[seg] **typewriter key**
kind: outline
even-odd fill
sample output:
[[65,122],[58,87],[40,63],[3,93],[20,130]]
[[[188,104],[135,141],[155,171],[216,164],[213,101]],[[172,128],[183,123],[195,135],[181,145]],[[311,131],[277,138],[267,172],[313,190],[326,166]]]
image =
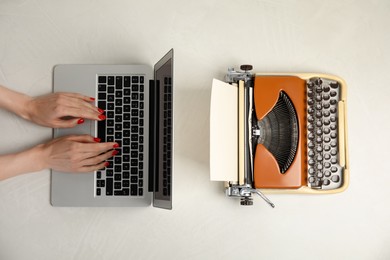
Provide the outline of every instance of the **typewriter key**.
[[340,178],[339,176],[335,175],[334,174],[331,178],[332,181],[335,182],[339,182]]
[[312,159],[310,159],[308,163],[310,166],[314,165],[315,163],[316,162]]
[[321,85],[323,82],[319,77],[317,80],[316,78],[315,84],[317,85]]
[[330,107],[330,104],[328,103],[324,103],[323,106],[326,110],[327,109]]
[[319,93],[323,92],[322,91],[322,87],[321,86],[317,86],[316,88],[316,92]]
[[313,157],[315,155],[313,150],[309,149],[308,154],[309,157]]
[[317,96],[316,94],[316,99],[317,101],[321,101],[322,100],[322,96],[318,94]]
[[320,155],[317,155],[317,161],[322,161],[323,159],[324,158]]
[[310,175],[313,175],[315,172],[314,168],[310,167],[308,171]]
[[317,111],[316,113],[316,117],[319,118],[323,117],[322,116],[322,112],[321,111]]
[[336,121],[336,117],[335,116],[331,116],[330,119],[331,122],[335,122]]
[[309,123],[308,126],[308,130],[311,131],[314,129],[313,125]]
[[324,179],[326,180],[323,180],[323,185],[327,186],[328,184],[329,186],[330,182],[328,179]]
[[329,110],[325,110],[324,112],[323,110],[323,115],[326,117],[328,117],[330,114]]
[[324,94],[323,97],[324,100],[326,101],[330,99],[330,96],[328,94]]
[[333,123],[330,127],[331,130],[336,130],[336,125],[334,124]]
[[337,142],[335,141],[333,141],[329,144],[333,147],[336,147],[337,146]]
[[336,82],[332,82],[331,84],[330,82],[330,87],[334,89],[338,88],[338,83]]
[[323,176],[323,174],[320,170],[317,174],[318,179],[319,178],[322,178]]
[[322,135],[322,129],[320,128],[319,127],[316,131],[317,136],[318,135]]
[[309,115],[308,117],[308,121],[312,123],[314,120],[313,116]]
[[308,177],[310,178],[308,179],[310,183],[314,183],[315,179],[315,178],[311,176],[312,177]]
[[328,169],[329,167],[330,169],[331,165],[329,162],[325,162],[327,163],[324,163],[324,167]]
[[337,163],[337,159],[336,158],[332,158],[331,161],[332,164],[336,164]]
[[308,100],[308,104],[311,105],[315,104],[314,103],[313,99],[309,98]]
[[329,119],[325,119],[324,122],[325,125],[329,125],[330,124],[330,120]]
[[314,112],[314,109],[311,107],[308,108],[308,113],[311,114],[315,113]]
[[325,137],[324,140],[326,143],[330,142],[330,138],[329,137]]
[[324,172],[325,177],[330,177],[331,176],[331,172],[327,170]]
[[313,140],[314,138],[315,137],[313,133],[309,133],[308,135],[308,139]]
[[318,170],[322,170],[323,169],[323,165],[319,163],[318,165],[317,163],[317,168]]
[[331,158],[330,154],[326,153],[324,156],[325,159],[328,160]]
[[331,97],[335,97],[337,94],[337,92],[335,91],[331,91],[330,94]]
[[324,145],[324,150],[326,151],[330,151],[330,146],[328,145]]
[[317,146],[316,150],[318,151],[316,152],[322,152],[323,149],[322,146]]
[[317,137],[316,140],[317,143],[320,144],[322,143],[322,138],[321,137]]
[[332,107],[330,110],[331,113],[336,113],[337,112],[337,108],[336,107]]
[[333,99],[331,99],[330,102],[331,105],[333,105],[337,104],[337,100]]
[[334,156],[337,155],[337,150],[336,149],[332,149],[331,154],[332,155]]
[[336,171],[337,173],[337,167],[333,166],[331,168],[331,172],[335,173]]
[[324,92],[328,92],[330,89],[331,88],[327,85],[326,84],[323,88]]
[[[330,133],[330,129],[327,127],[325,127],[323,131],[324,131],[325,134],[329,134]],[[327,126],[328,124],[327,125],[325,121],[327,120],[324,120],[324,122]]]
[[320,127],[322,126],[322,122],[321,121],[317,121],[316,124],[319,128]]
[[322,109],[322,105],[318,103],[317,105],[316,103],[316,108],[317,110],[321,110]]

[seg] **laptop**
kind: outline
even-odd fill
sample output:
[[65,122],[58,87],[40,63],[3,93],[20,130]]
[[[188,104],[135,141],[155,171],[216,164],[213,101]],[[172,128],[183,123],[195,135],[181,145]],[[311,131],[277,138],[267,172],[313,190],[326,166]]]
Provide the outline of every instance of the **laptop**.
[[75,92],[96,98],[95,105],[105,110],[106,120],[96,121],[87,120],[82,124],[70,129],[54,129],[54,138],[69,135],[89,134],[100,138],[102,142],[119,142],[118,154],[108,160],[109,166],[101,170],[84,174],[65,173],[53,170],[51,174],[51,205],[62,207],[138,207],[149,206],[153,201],[153,206],[166,209],[172,209],[173,146],[173,48],[155,64],[154,69],[146,65],[57,65],[54,69],[54,92]]

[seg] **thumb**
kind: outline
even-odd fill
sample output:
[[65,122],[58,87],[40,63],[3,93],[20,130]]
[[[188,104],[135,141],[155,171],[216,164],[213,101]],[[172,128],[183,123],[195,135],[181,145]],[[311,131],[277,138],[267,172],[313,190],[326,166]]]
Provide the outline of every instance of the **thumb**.
[[59,121],[56,125],[57,128],[71,128],[76,126],[80,124],[82,124],[86,121],[82,118],[74,118],[72,119],[64,119]]

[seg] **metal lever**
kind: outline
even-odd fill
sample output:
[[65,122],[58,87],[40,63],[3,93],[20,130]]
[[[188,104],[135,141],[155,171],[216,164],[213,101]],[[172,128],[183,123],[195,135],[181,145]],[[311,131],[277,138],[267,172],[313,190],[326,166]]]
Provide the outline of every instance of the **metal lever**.
[[[264,200],[273,208],[276,206],[263,194],[263,193],[256,189],[248,188],[244,188],[240,190],[240,194],[242,197],[249,198],[249,197],[251,193],[255,193],[257,194]],[[247,204],[243,203],[246,205],[251,205],[252,203]],[[249,202],[248,200],[247,202]]]

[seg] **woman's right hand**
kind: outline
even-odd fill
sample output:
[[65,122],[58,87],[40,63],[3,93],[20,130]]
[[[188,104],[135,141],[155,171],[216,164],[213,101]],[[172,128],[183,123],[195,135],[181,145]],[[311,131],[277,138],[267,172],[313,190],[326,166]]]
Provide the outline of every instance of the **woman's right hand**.
[[108,166],[108,162],[105,161],[119,152],[114,149],[119,147],[117,143],[112,142],[104,143],[100,143],[100,140],[89,135],[72,135],[54,139],[46,144],[40,145],[43,153],[42,161],[43,159],[44,168],[50,168],[57,171],[68,172],[92,172]]

